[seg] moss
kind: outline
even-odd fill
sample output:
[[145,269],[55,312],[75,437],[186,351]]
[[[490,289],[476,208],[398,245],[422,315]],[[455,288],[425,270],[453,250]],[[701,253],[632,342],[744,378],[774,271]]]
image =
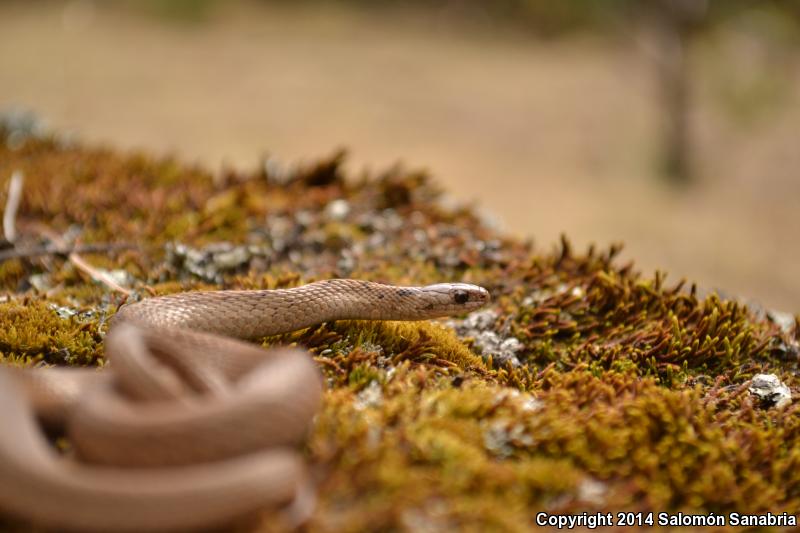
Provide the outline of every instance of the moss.
[[[130,242],[134,249],[85,255],[95,267],[128,272],[136,297],[199,289],[283,288],[333,276],[412,284],[460,279],[489,287],[499,318],[486,331],[521,341],[520,366],[503,366],[492,352],[476,355],[477,339],[461,338],[441,323],[338,322],[262,340],[264,345],[295,344],[309,348],[326,378],[327,392],[306,450],[319,479],[319,503],[309,529],[323,531],[378,531],[404,529],[529,530],[536,511],[561,512],[640,510],[743,512],[795,510],[800,506],[800,408],[763,409],[747,393],[747,380],[755,373],[775,373],[797,393],[798,327],[780,329],[759,308],[701,291],[684,281],[669,284],[662,272],[646,277],[616,260],[620,247],[576,253],[567,240],[547,254],[488,228],[468,209],[446,209],[437,203],[439,191],[421,174],[395,168],[369,180],[351,181],[343,178],[343,152],[291,173],[230,173],[219,176],[169,160],[80,146],[65,146],[49,138],[28,140],[16,151],[0,142],[0,168],[21,168],[27,175],[19,221],[24,244],[40,244],[45,237],[29,229],[43,224],[69,239],[77,233],[83,243]],[[78,271],[62,256],[19,258],[0,264],[0,284],[7,295],[0,305],[0,349],[7,364],[101,364],[106,323],[122,300]],[[195,262],[215,275],[206,278],[173,256],[178,245],[193,250]],[[217,270],[214,250],[241,254],[242,260]],[[48,281],[39,293],[30,283],[36,279]],[[257,526],[271,531],[271,516]]]
[[470,370],[478,372],[486,369],[482,360],[467,349],[461,341],[453,334],[452,330],[446,329],[429,322],[360,322],[353,323],[341,322],[333,325],[335,331],[354,339],[354,345],[359,346],[367,343],[379,346],[388,353],[393,354],[392,364],[407,359],[418,361],[429,361],[444,367]]
[[79,315],[67,317],[60,316],[56,304],[49,304],[42,301],[26,299],[19,302],[0,303],[0,350],[5,358],[11,358],[33,362],[43,361],[49,363],[84,365],[98,361],[102,356],[102,340],[98,321],[84,318]]
[[515,314],[512,331],[530,347],[528,362],[542,367],[553,362],[565,369],[584,363],[591,363],[597,368],[636,368],[640,375],[653,375],[661,382],[668,385],[681,383],[694,376],[711,374],[738,381],[771,366],[775,362],[770,344],[779,334],[777,326],[753,319],[747,308],[738,302],[721,300],[715,293],[700,299],[694,286],[688,292],[683,290],[684,281],[665,289],[663,275],[658,272],[653,280],[643,279],[628,266],[616,267],[611,262],[614,250],[606,256],[596,257],[591,249],[586,256],[574,257],[566,243],[560,254],[545,261],[536,261],[527,276],[536,280],[534,295],[509,306]]

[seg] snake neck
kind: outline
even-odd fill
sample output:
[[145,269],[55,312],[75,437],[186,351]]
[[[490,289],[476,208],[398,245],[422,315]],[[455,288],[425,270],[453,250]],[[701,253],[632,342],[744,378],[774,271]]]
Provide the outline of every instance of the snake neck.
[[290,314],[296,315],[299,327],[308,327],[319,323],[340,320],[386,320],[407,321],[422,320],[442,315],[442,313],[432,312],[423,297],[419,287],[398,287],[368,281],[345,279],[333,279],[313,283],[297,288],[273,291],[258,291],[257,298],[263,298],[269,305],[292,301]]

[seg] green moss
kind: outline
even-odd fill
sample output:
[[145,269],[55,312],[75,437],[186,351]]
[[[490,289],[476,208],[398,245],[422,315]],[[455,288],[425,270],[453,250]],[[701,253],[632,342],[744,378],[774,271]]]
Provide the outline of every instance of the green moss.
[[771,343],[777,333],[776,326],[752,319],[746,306],[733,301],[724,301],[714,294],[701,299],[693,288],[688,292],[682,290],[684,282],[668,289],[663,287],[663,276],[659,272],[653,280],[643,280],[627,266],[619,268],[611,263],[612,253],[597,258],[591,250],[588,255],[574,257],[566,243],[560,255],[537,262],[527,275],[541,281],[535,284],[537,296],[508,306],[515,314],[513,333],[531,347],[529,362],[540,367],[556,362],[559,368],[567,369],[581,363],[590,363],[597,369],[637,368],[641,376],[653,375],[665,385],[680,384],[692,376],[711,374],[724,376],[732,380],[752,375],[776,362],[771,355]]
[[40,361],[63,364],[86,364],[97,362],[102,356],[102,339],[97,321],[92,320],[84,321],[78,315],[65,318],[59,315],[55,305],[36,300],[24,300],[19,302],[0,303],[0,349],[4,358],[35,362]]
[[335,331],[354,339],[354,345],[359,346],[367,343],[382,347],[387,353],[394,354],[391,361],[395,363],[407,359],[417,361],[431,361],[436,364],[446,367],[481,371],[486,369],[481,359],[468,350],[450,330],[429,322],[339,322],[332,326]]
[[[130,242],[135,249],[84,256],[94,267],[128,272],[136,297],[200,289],[284,288],[328,277],[352,277],[405,284],[460,280],[484,285],[492,292],[499,319],[487,331],[521,341],[520,366],[502,366],[497,353],[475,354],[478,339],[461,338],[438,322],[384,323],[349,321],[322,325],[263,340],[264,345],[293,344],[309,348],[326,378],[327,391],[306,451],[319,474],[319,504],[309,528],[316,531],[455,530],[529,530],[536,511],[560,512],[640,510],[748,512],[796,510],[800,505],[800,408],[764,409],[747,392],[748,379],[757,372],[774,373],[796,392],[799,326],[787,332],[765,319],[761,311],[713,294],[701,297],[694,286],[667,283],[660,272],[650,278],[614,261],[620,247],[575,253],[565,238],[560,249],[544,254],[486,227],[469,209],[447,210],[436,203],[438,192],[422,174],[392,170],[373,180],[353,182],[343,179],[340,153],[294,173],[285,184],[264,172],[223,175],[215,181],[209,173],[168,160],[31,139],[15,152],[0,142],[0,168],[20,168],[27,174],[19,227],[45,226],[60,234],[77,227],[83,243]],[[101,364],[107,318],[123,300],[76,269],[65,257],[17,258],[0,264],[0,285],[7,294],[0,306],[0,350],[6,363]],[[194,249],[201,267],[213,267],[213,246],[225,245],[246,257],[202,280],[195,270],[171,259],[166,247],[182,244]],[[346,200],[345,215],[329,213],[333,200]],[[21,244],[40,244],[43,236],[23,233]],[[33,278],[49,281],[41,294],[29,286]],[[271,530],[271,517],[264,518],[263,530]]]

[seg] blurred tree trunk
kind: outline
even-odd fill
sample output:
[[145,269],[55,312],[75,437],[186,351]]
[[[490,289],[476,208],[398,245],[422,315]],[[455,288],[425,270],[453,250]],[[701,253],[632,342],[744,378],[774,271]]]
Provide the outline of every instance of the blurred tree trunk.
[[691,49],[700,25],[706,16],[708,4],[706,0],[658,0],[649,5],[651,16],[658,38],[657,72],[662,116],[661,167],[664,174],[671,182],[678,184],[688,183],[693,179],[692,156],[693,149],[690,117],[692,104],[691,91],[691,71],[689,63]]

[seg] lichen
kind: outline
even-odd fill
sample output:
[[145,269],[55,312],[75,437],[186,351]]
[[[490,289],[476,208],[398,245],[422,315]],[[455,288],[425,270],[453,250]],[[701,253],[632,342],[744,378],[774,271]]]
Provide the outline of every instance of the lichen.
[[[9,143],[7,126],[0,128],[0,169],[21,169],[27,177],[19,216],[20,248],[49,241],[42,225],[68,243],[130,243],[132,248],[87,253],[84,258],[99,269],[127,272],[131,299],[194,289],[282,288],[330,277],[351,277],[405,284],[460,280],[484,285],[493,293],[492,318],[478,329],[459,326],[461,320],[408,323],[337,322],[265,339],[263,345],[296,344],[310,349],[326,380],[325,398],[305,451],[318,479],[319,502],[308,528],[317,531],[379,531],[404,529],[529,530],[536,511],[561,512],[642,510],[728,512],[796,511],[800,506],[800,412],[796,401],[780,408],[763,404],[748,391],[752,376],[771,373],[796,395],[800,328],[797,316],[775,315],[678,281],[667,283],[665,273],[647,277],[615,259],[620,247],[574,252],[567,239],[548,253],[497,232],[467,208],[445,208],[438,202],[439,192],[423,174],[396,168],[362,180],[345,179],[342,152],[305,167],[285,168],[270,160],[255,172],[210,173],[172,160],[82,146],[40,133]],[[79,270],[62,254],[14,258],[0,263],[0,350],[6,364],[101,365],[106,324],[123,299]],[[498,340],[516,339],[513,359],[479,337],[485,333]],[[257,528],[270,531],[273,523],[267,514]]]

